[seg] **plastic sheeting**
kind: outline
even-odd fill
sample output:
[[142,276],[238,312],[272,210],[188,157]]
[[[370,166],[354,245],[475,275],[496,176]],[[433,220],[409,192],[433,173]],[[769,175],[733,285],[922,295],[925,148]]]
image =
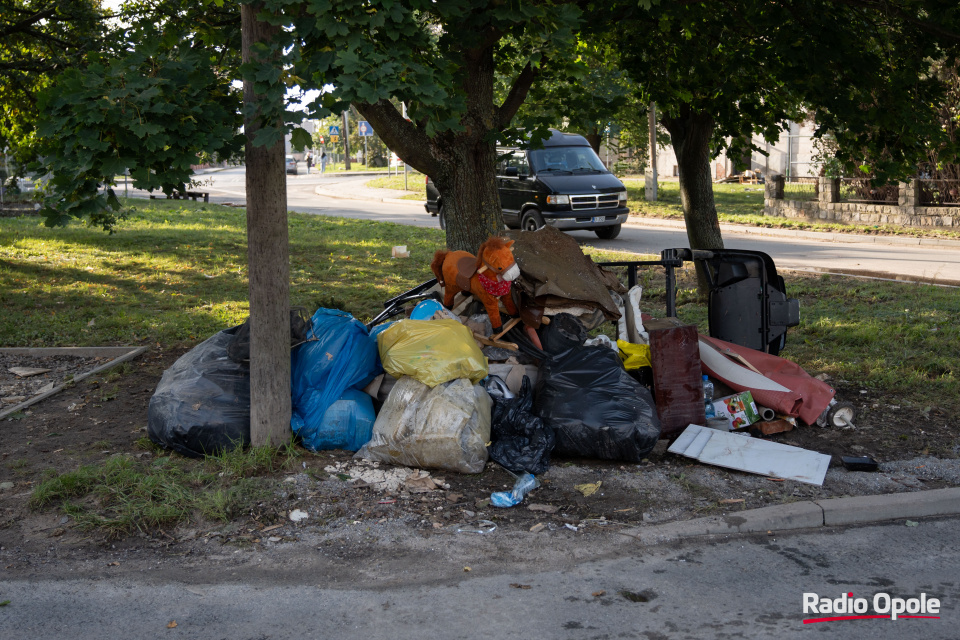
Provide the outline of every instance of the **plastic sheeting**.
[[554,453],[560,456],[571,456],[639,462],[654,448],[660,435],[660,424],[650,392],[627,373],[617,352],[603,347],[583,347],[542,365],[535,395],[535,409],[546,425],[554,429],[557,441]]
[[475,384],[488,375],[487,361],[468,328],[456,320],[400,320],[378,335],[377,342],[384,369],[395,377],[410,376],[431,387],[454,379],[467,378]]
[[179,358],[163,375],[148,406],[148,434],[151,440],[161,446],[190,457],[200,457],[248,445],[250,441],[250,381],[248,365],[232,361],[227,355],[227,345],[233,340],[238,327],[218,332]]
[[[779,413],[793,417],[798,417],[808,425],[815,424],[817,419],[829,405],[835,394],[835,390],[825,383],[811,376],[797,364],[783,358],[746,347],[701,335],[699,339],[702,365],[703,370],[736,391],[750,390],[757,404],[772,408]],[[727,351],[740,356],[758,370],[759,374],[733,359],[723,355]]]
[[553,429],[545,425],[542,419],[533,412],[533,389],[529,378],[524,376],[520,391],[515,397],[505,400],[493,398],[491,437],[493,441],[488,450],[491,459],[515,474],[528,473],[538,475],[543,473],[549,468],[550,454],[555,445],[556,439]]
[[[361,389],[380,373],[377,357],[376,341],[370,337],[365,326],[346,312],[320,308],[311,319],[311,330],[316,339],[303,344],[294,351],[292,357],[292,390],[293,412],[291,419],[291,428],[301,439],[306,448],[314,451],[333,448],[355,449],[364,443],[369,435],[369,423],[373,413],[372,405],[358,405],[348,410],[354,414],[355,420],[343,420],[344,405],[327,418],[328,410],[350,389]],[[351,424],[358,430],[349,436],[341,430]],[[349,394],[355,401],[364,402],[355,394]]]
[[403,377],[396,383],[376,420],[371,440],[357,453],[356,457],[419,468],[434,468],[473,474],[481,472],[487,460],[487,443],[490,437],[491,399],[482,386],[472,384],[468,379],[460,379],[431,388],[411,377]]

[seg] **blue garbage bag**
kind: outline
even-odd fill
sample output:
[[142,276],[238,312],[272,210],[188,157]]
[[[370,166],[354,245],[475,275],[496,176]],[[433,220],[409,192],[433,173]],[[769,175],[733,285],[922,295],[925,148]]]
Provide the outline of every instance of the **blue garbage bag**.
[[[379,365],[376,340],[370,337],[365,326],[346,312],[320,308],[311,318],[311,334],[316,338],[301,345],[292,354],[292,394],[293,414],[291,418],[291,428],[302,440],[305,447],[312,450],[340,448],[354,449],[354,445],[363,436],[362,429],[367,428],[367,440],[371,427],[364,427],[365,419],[360,418],[373,413],[372,403],[365,407],[357,394],[347,394],[347,403],[328,415],[328,410],[350,390],[360,390],[383,370]],[[346,423],[359,431],[349,437],[340,432]],[[343,419],[344,412],[355,414],[355,419]],[[355,449],[367,441],[361,440]],[[347,408],[351,404],[356,407]]]
[[[293,431],[309,435],[303,437],[304,446],[314,451],[334,449],[357,451],[372,438],[372,431],[376,416],[371,397],[366,393],[357,389],[346,389],[340,398],[331,404],[322,415],[318,425],[311,425],[309,429],[300,414],[294,412],[292,419]],[[303,415],[313,418],[320,412],[313,410],[313,405],[324,401],[324,393],[318,389],[309,393],[303,405],[305,409]]]

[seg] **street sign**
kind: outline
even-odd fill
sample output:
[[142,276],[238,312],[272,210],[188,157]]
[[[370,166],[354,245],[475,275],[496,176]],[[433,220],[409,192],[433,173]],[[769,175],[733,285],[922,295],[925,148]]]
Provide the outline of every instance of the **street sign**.
[[330,138],[332,143],[337,143],[339,139],[339,135],[335,134],[331,134]]
[[367,121],[358,121],[358,132],[360,136],[372,136],[373,132],[372,128]]
[[339,136],[340,132],[340,127],[335,125],[329,127],[329,135],[334,136]]

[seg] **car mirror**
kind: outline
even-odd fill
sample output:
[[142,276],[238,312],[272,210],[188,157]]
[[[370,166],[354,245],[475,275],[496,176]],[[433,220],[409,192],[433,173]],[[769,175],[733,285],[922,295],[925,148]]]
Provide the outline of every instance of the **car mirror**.
[[514,166],[509,166],[511,167],[506,167],[504,172],[504,176],[509,177],[518,177],[519,173],[518,168]]

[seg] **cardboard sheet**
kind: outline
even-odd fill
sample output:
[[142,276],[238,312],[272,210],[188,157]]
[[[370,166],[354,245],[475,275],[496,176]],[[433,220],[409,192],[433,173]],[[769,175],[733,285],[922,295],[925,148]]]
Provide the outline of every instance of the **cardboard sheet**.
[[822,487],[831,456],[779,443],[716,430],[690,424],[669,448],[668,452],[696,459],[703,463],[773,477],[794,480]]

